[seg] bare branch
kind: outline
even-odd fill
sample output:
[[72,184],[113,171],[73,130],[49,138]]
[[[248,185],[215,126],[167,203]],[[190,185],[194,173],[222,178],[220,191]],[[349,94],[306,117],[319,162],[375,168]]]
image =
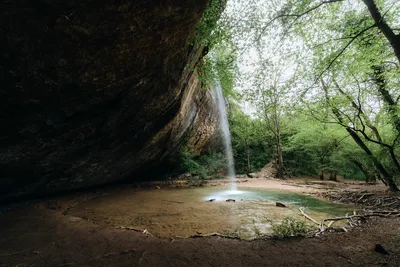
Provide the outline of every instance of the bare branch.
[[301,17],[313,11],[326,4],[328,4],[338,2],[342,2],[345,0],[325,0],[327,1],[323,1],[307,10],[299,14],[281,14],[277,16],[274,17],[267,22],[262,29],[259,35],[256,39],[256,41],[259,41],[261,37],[264,33],[267,28],[275,21],[281,18],[288,17],[294,17],[296,22],[300,17]]
[[334,41],[345,40],[349,39],[353,39],[354,36],[346,36],[348,37],[344,37],[331,39],[322,43],[316,45],[312,47],[314,49],[318,47],[322,46],[330,42]]
[[366,140],[371,142],[385,147],[390,149],[392,146],[387,144],[370,138],[365,132],[365,131],[358,129],[353,129],[354,131],[359,132],[361,133]]
[[367,31],[377,26],[378,25],[374,24],[364,29],[352,37],[350,41],[340,50],[334,58],[330,61],[328,65],[317,77],[316,82],[320,79],[325,72],[330,69],[333,64],[345,51],[356,39]]

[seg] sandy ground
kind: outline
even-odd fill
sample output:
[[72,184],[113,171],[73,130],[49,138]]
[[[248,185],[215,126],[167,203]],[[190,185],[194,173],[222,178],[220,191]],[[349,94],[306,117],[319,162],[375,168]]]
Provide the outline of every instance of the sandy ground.
[[249,187],[271,189],[296,192],[313,193],[324,191],[333,190],[352,190],[381,191],[387,191],[387,187],[380,183],[372,185],[366,183],[362,181],[355,181],[349,180],[336,182],[332,181],[322,181],[308,177],[303,178],[289,179],[283,180],[268,178],[247,179],[243,178],[239,180],[245,181],[242,186]]
[[[291,192],[295,190],[280,190],[275,188],[276,182],[270,184],[274,186],[273,190],[259,190],[259,188],[241,183],[238,191],[231,195],[224,186],[220,187],[166,188],[145,190],[131,189],[120,190],[117,194],[113,193],[83,202],[70,209],[68,215],[82,218],[106,227],[133,227],[137,229],[146,229],[153,235],[159,237],[189,236],[199,233],[207,234],[213,232],[236,235],[243,239],[252,239],[264,235],[273,233],[272,225],[280,224],[287,217],[303,222],[311,228],[315,228],[313,223],[306,219],[298,210],[300,206],[304,207],[308,215],[317,220],[338,216],[343,216],[347,213],[351,213],[358,208],[350,205],[336,205],[307,196]],[[286,208],[276,207],[276,200],[286,204]],[[226,199],[235,199],[235,202],[226,202]],[[266,185],[266,181],[257,183]],[[292,188],[297,190],[298,186]]]
[[[98,197],[103,194],[118,194],[118,188],[109,188],[99,192],[75,194],[26,204],[13,205],[10,210],[0,213],[0,266],[400,266],[400,220],[381,218],[368,220],[365,224],[346,233],[333,233],[314,238],[300,238],[256,240],[252,241],[227,239],[218,237],[193,239],[159,238],[128,230],[114,228],[98,224],[69,214],[70,206]],[[386,190],[381,186],[366,186],[356,183],[351,184],[323,182],[304,180],[288,181],[252,179],[247,182],[246,186],[270,188],[300,192],[317,193],[323,190],[347,188],[358,190]],[[386,255],[373,251],[376,244],[382,244],[390,254]]]

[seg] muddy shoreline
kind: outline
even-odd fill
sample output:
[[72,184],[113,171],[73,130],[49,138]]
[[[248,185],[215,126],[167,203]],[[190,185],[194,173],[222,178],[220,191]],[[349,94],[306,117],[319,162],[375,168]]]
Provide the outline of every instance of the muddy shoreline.
[[[369,218],[366,222],[346,233],[334,233],[323,235],[317,238],[300,238],[257,240],[251,241],[228,239],[217,237],[194,239],[157,238],[134,231],[103,226],[69,214],[70,209],[80,203],[84,203],[90,199],[94,201],[101,196],[120,192],[123,188],[110,188],[88,193],[77,193],[29,203],[21,203],[0,215],[1,236],[0,241],[0,266],[397,266],[400,261],[400,219]],[[327,184],[302,179],[281,181],[262,179],[248,179],[246,186],[260,187],[261,183],[271,188],[318,195],[328,191],[366,191],[386,195],[386,189],[379,185],[369,186],[356,182]],[[376,244],[381,244],[390,254],[385,255],[374,250]],[[292,255],[285,258],[281,255]],[[145,190],[158,190],[154,188]]]

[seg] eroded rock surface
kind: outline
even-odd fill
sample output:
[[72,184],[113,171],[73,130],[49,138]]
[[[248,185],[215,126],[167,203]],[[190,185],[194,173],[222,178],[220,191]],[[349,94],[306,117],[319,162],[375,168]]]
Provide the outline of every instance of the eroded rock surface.
[[[164,172],[166,159],[174,156],[184,142],[199,151],[205,148],[213,135],[217,124],[211,91],[201,90],[195,67],[201,57],[202,49],[191,46],[188,41],[207,4],[207,0],[174,1],[170,0],[108,1],[32,1],[3,1],[0,20],[3,39],[1,46],[0,62],[0,120],[2,132],[0,136],[0,201],[17,196],[53,193],[111,182],[124,179],[151,179],[150,175]],[[149,177],[139,177],[144,172]]]

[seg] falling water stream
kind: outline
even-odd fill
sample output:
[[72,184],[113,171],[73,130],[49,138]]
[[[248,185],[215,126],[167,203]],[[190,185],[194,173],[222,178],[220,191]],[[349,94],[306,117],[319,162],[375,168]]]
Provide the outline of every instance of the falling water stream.
[[230,130],[229,131],[229,126],[226,109],[225,105],[225,101],[224,97],[222,93],[222,89],[221,85],[219,81],[217,81],[215,86],[218,108],[219,113],[219,117],[221,124],[220,128],[223,134],[224,150],[227,162],[227,172],[230,182],[232,191],[236,191],[236,179],[234,163],[232,150]]
[[[221,186],[217,187],[193,188],[165,188],[154,191],[150,190],[128,189],[81,203],[69,211],[75,217],[87,219],[104,226],[111,226],[132,225],[141,229],[148,229],[153,235],[161,237],[188,236],[198,233],[205,233],[216,232],[237,234],[240,238],[249,239],[257,238],[261,235],[273,233],[272,225],[279,223],[289,216],[300,220],[305,220],[298,211],[299,207],[307,208],[307,214],[318,220],[328,217],[332,214],[344,214],[352,211],[353,207],[343,207],[306,196],[290,192],[285,192],[261,189],[247,188],[237,189],[230,133],[225,103],[220,83],[217,83],[215,90],[223,137],[224,147],[227,162],[228,176],[230,180],[230,189]],[[289,206],[284,209],[276,206],[274,201],[282,201]],[[237,199],[227,203],[226,199]]]

